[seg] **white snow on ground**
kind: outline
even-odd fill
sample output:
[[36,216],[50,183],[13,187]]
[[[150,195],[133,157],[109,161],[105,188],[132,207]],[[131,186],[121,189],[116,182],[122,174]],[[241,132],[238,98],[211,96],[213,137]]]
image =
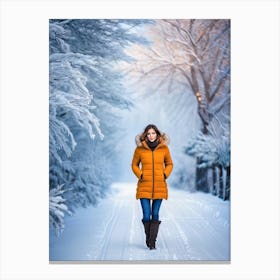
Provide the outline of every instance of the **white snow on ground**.
[[150,250],[146,247],[144,229],[141,221],[142,213],[140,201],[135,199],[135,183],[114,183],[112,187],[112,192],[95,207],[83,208],[78,209],[72,217],[65,217],[65,229],[61,236],[57,238],[50,230],[50,261],[123,261],[136,260],[147,261],[151,260],[182,261],[190,261],[194,260],[205,261],[230,261],[230,202],[222,200],[212,195],[198,192],[194,193],[169,188],[169,197],[167,201],[163,200],[160,211],[160,218],[161,222],[157,242],[157,250]]

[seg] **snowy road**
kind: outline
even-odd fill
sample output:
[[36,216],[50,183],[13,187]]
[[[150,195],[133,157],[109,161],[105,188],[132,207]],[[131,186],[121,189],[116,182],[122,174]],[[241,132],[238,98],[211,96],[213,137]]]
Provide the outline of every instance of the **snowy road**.
[[161,224],[157,240],[157,249],[150,251],[146,246],[143,226],[141,221],[142,213],[139,201],[135,199],[135,183],[117,183],[112,186],[112,194],[100,202],[98,206],[84,209],[78,209],[73,216],[65,218],[65,229],[60,238],[50,232],[50,261],[57,261],[126,260],[137,260],[146,261],[150,260],[187,261],[193,260],[208,261],[230,261],[230,202],[221,200],[211,195],[202,193],[190,193],[169,188],[169,200],[163,201],[160,211]]

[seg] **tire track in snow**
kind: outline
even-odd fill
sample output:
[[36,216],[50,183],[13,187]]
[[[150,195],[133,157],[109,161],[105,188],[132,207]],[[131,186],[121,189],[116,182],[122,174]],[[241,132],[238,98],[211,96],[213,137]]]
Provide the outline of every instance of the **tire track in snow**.
[[[162,222],[157,240],[157,250],[149,250],[145,244],[145,235],[142,220],[142,211],[139,201],[134,198],[135,185],[128,183],[114,185],[115,190],[110,197],[104,199],[97,208],[92,208],[87,211],[83,210],[77,213],[76,219],[69,219],[69,228],[74,230],[65,232],[60,239],[55,239],[52,248],[52,256],[58,260],[67,260],[70,256],[76,260],[141,260],[146,261],[177,260],[181,261],[194,260],[227,260],[228,256],[229,244],[227,240],[229,232],[227,217],[228,204],[224,205],[203,194],[198,195],[172,189],[169,200],[163,204],[160,213]],[[96,226],[90,225],[94,216]],[[222,214],[215,219],[217,212]]]
[[[194,217],[198,217],[201,222],[199,225],[199,231],[197,235],[197,236],[201,235],[201,232],[206,232],[208,233],[208,237],[210,237],[214,240],[222,240],[224,236],[224,232],[220,230],[224,228],[225,222],[223,219],[216,219],[217,224],[215,225],[209,223],[209,219],[205,217],[205,213],[200,210],[205,210],[207,215],[208,214],[212,216],[213,216],[212,210],[210,206],[205,207],[203,203],[194,201],[195,200],[190,200],[191,204],[196,204],[200,206],[199,208],[194,208],[193,205],[190,206],[189,209],[193,214]],[[222,256],[219,252],[218,248],[213,248],[212,250],[211,248],[212,255],[215,251],[215,254],[221,258],[222,258]],[[185,202],[181,200],[177,203],[179,204],[183,207],[187,207]],[[229,244],[225,244],[226,247]],[[224,248],[223,252],[226,249]],[[217,226],[219,227],[217,230]],[[203,240],[203,238],[200,239]]]
[[[182,228],[176,220],[175,216],[172,213],[171,207],[168,205],[165,206],[166,209],[166,213],[167,221],[172,224],[173,224],[173,226],[169,225],[167,228],[171,233],[171,237],[173,234],[173,240],[171,239],[172,243],[171,243],[173,247],[174,245],[174,239],[176,239],[176,247],[175,254],[171,252],[175,250],[173,249],[169,249],[169,254],[173,256],[173,258],[178,258],[176,253],[184,251],[183,252],[183,260],[192,260],[197,258],[194,257],[194,253],[189,243],[188,237],[187,236]],[[182,251],[182,243],[184,248]],[[182,259],[182,256],[180,256],[180,259]]]
[[[202,202],[194,199],[184,198],[178,198],[176,204],[178,206],[182,209],[188,210],[188,212],[192,213],[191,216],[196,218],[197,221],[201,221],[192,225],[189,230],[193,232],[192,236],[196,236],[197,240],[197,243],[201,244],[205,243],[205,238],[200,234],[207,232],[207,238],[211,237],[212,240],[215,241],[214,243],[218,244],[223,247],[223,252],[227,251],[228,242],[224,244],[219,242],[219,240],[223,240],[224,236],[226,235],[214,226],[209,223],[209,219],[205,218],[205,212],[209,215],[213,215],[212,209],[209,205],[205,206]],[[223,259],[226,257],[220,253],[220,249],[218,247],[214,246],[211,247],[211,252],[209,252],[200,245],[199,249],[207,258],[212,259]],[[224,220],[217,220],[218,226],[223,228],[225,223]]]
[[178,246],[177,245],[175,249],[174,246],[173,240],[172,242],[172,248],[170,248],[170,241],[175,237],[173,236],[169,226],[167,226],[167,222],[169,219],[167,218],[166,220],[162,222],[162,226],[161,227],[159,236],[158,240],[158,244],[157,249],[161,250],[162,244],[163,246],[163,250],[165,253],[165,259],[168,260],[176,260],[178,259],[176,250],[180,247]]
[[115,227],[119,210],[120,206],[120,205],[119,201],[115,201],[113,205],[115,206],[111,208],[112,214],[105,225],[104,233],[104,237],[101,242],[99,248],[99,257],[96,259],[101,260],[105,260],[108,252],[108,248],[111,240],[112,238],[112,234],[113,230]]
[[[140,216],[139,205],[133,201],[132,204],[132,209],[131,224],[129,232],[129,240],[128,245],[129,249],[127,255],[128,253],[128,259],[131,260],[135,260],[135,248],[136,244],[139,244],[140,246],[141,239],[140,234],[142,233],[141,230],[143,230],[143,235],[144,233],[144,228],[142,224],[141,218]],[[142,226],[143,228],[140,227]],[[137,233],[138,231],[138,235]]]

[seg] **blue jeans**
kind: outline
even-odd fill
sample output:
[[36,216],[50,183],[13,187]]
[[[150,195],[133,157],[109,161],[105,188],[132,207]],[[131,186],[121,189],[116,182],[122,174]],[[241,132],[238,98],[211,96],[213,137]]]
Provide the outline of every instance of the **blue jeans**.
[[142,198],[140,200],[142,208],[143,214],[143,222],[151,221],[150,220],[151,214],[152,216],[152,220],[159,220],[159,210],[161,205],[162,199],[158,199],[152,200],[152,206],[151,208],[150,199]]

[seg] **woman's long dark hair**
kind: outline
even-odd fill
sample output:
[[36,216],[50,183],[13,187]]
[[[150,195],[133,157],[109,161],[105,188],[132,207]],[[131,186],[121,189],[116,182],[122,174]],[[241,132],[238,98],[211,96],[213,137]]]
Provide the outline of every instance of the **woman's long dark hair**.
[[145,141],[147,140],[147,136],[148,132],[150,129],[154,129],[157,135],[156,141],[160,138],[161,134],[161,133],[157,127],[153,124],[148,124],[150,125],[147,125],[140,137],[141,142],[142,141],[146,140]]

